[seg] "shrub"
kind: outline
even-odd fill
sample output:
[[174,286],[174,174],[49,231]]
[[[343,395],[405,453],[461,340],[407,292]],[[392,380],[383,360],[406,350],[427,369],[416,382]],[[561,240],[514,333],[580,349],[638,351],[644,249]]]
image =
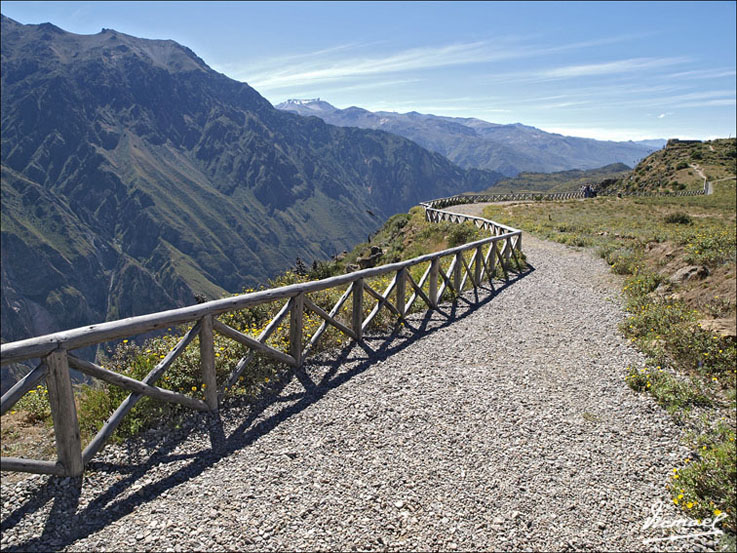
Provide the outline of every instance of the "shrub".
[[687,255],[686,259],[689,263],[700,264],[711,266],[717,266],[722,263],[730,261],[734,262],[736,249],[735,236],[735,230],[733,226],[731,230],[712,230],[702,231],[692,235],[686,240],[686,245]]
[[720,422],[713,432],[700,437],[695,444],[695,453],[692,458],[684,459],[685,467],[673,469],[672,481],[669,487],[674,503],[693,518],[713,518],[723,514],[727,516],[720,525],[734,533],[737,528],[736,520],[737,512],[737,497],[734,493],[734,485],[737,480],[737,450],[735,446],[735,430]]
[[639,261],[639,257],[633,250],[626,248],[620,248],[613,251],[607,255],[606,260],[611,266],[614,273],[621,275],[626,275],[634,273]]
[[672,224],[685,224],[689,225],[692,224],[692,220],[690,216],[683,212],[677,212],[668,214],[665,218],[665,223]]
[[698,381],[692,379],[688,380],[681,380],[664,371],[659,365],[654,368],[648,367],[638,370],[631,367],[626,378],[628,385],[634,390],[640,392],[648,392],[655,398],[658,403],[671,413],[689,406],[709,406],[711,402]]
[[472,224],[466,223],[460,224],[453,224],[448,234],[448,243],[449,247],[455,247],[475,240],[480,239],[479,229]]
[[30,423],[43,422],[50,422],[51,418],[51,414],[47,386],[39,385],[25,394],[17,403],[17,409],[23,411],[25,420]]

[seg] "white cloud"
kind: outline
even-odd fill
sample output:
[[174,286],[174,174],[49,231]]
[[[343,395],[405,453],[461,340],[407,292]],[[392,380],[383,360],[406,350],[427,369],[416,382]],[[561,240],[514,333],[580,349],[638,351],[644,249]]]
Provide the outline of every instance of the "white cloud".
[[594,40],[553,46],[543,46],[523,43],[520,38],[495,37],[493,41],[489,40],[405,49],[387,55],[345,56],[335,55],[367,45],[348,44],[304,54],[269,59],[248,66],[232,64],[221,67],[225,72],[236,78],[244,80],[261,91],[281,89],[392,72],[420,70],[548,55],[565,51],[590,48],[599,45],[630,40],[633,36],[624,35]]
[[734,69],[722,68],[724,69],[693,70],[675,73],[666,76],[667,78],[674,79],[713,79],[727,77],[734,77],[737,73]]
[[487,43],[481,42],[455,44],[439,47],[429,47],[409,49],[387,56],[344,59],[327,64],[323,62],[309,62],[284,66],[277,70],[270,70],[251,75],[247,82],[260,90],[269,90],[337,80],[368,75],[433,68],[482,62],[505,54],[490,52]]
[[402,80],[374,81],[361,82],[346,86],[341,86],[327,87],[316,85],[303,88],[290,90],[288,94],[271,95],[272,97],[281,98],[271,103],[278,103],[287,99],[294,98],[320,97],[324,99],[328,100],[331,95],[349,92],[361,91],[382,88],[415,83],[421,81],[418,79],[400,79]]
[[657,116],[658,119],[662,119],[666,117],[666,113],[662,113]]
[[536,74],[542,77],[546,77],[555,79],[560,78],[571,78],[583,76],[601,75],[625,73],[657,68],[683,63],[689,61],[689,58],[681,57],[675,57],[671,58],[635,58],[594,64],[576,65],[565,66],[543,71]]

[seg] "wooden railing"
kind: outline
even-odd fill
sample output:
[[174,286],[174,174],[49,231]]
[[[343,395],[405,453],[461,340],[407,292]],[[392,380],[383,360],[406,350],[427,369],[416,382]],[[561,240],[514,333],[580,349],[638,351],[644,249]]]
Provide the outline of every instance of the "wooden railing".
[[[474,203],[490,203],[506,201],[557,201],[588,198],[593,196],[587,196],[582,190],[577,192],[555,193],[536,193],[530,192],[487,194],[462,194],[434,200],[421,204],[427,207],[438,208],[443,208],[455,205]],[[613,191],[598,191],[597,196],[628,196],[641,197],[664,196],[680,197],[702,195],[709,193],[709,188],[706,182],[704,188],[697,190],[666,192],[632,192],[628,193]]]
[[[498,265],[507,279],[512,257],[520,270],[521,231],[480,217],[454,214],[424,204],[428,221],[470,222],[491,233],[490,237],[409,260],[310,282],[259,291],[181,308],[78,328],[4,344],[0,348],[0,365],[41,358],[39,364],[2,396],[1,411],[3,415],[24,395],[45,379],[47,385],[56,442],[57,462],[9,457],[1,457],[0,468],[4,470],[74,476],[82,474],[85,466],[104,445],[125,416],[142,397],[147,396],[202,411],[216,411],[227,389],[233,385],[258,353],[292,367],[300,367],[329,325],[353,340],[361,341],[367,328],[383,307],[401,320],[419,298],[429,309],[436,309],[445,291],[450,289],[458,298],[468,281],[477,289],[486,277],[490,285]],[[193,325],[155,367],[140,381],[110,370],[70,353],[78,349],[188,323]],[[70,367],[90,376],[125,389],[131,392],[83,450],[70,373]],[[200,370],[205,392],[204,401],[160,387],[156,383],[197,336],[199,338]],[[258,337],[249,336],[219,320],[219,315],[281,300],[288,300]],[[237,362],[223,382],[218,383],[215,370],[214,332],[247,346],[249,352]],[[307,296],[311,293],[344,286],[345,290],[330,311],[320,307]],[[289,320],[288,352],[266,344],[268,339],[287,316]],[[306,308],[324,320],[306,344],[303,334],[303,313]],[[367,279],[392,273],[393,277],[383,293],[373,289]],[[350,297],[352,301],[351,320],[341,321],[337,314]],[[410,273],[409,268],[428,263],[423,276],[416,281]],[[377,300],[372,310],[364,318],[364,301]],[[451,258],[447,270],[442,269],[441,262],[445,258]],[[407,291],[413,293],[407,301]]]
[[462,194],[434,200],[421,204],[428,207],[441,208],[462,204],[510,201],[556,201],[581,198],[586,197],[583,191],[577,192],[557,193],[553,194],[520,192],[516,193],[485,194]]

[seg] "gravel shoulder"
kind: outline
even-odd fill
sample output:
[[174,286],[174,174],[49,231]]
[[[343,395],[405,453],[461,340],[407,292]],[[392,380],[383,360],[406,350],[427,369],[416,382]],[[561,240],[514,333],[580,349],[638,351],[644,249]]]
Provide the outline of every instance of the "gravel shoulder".
[[81,481],[34,476],[14,485],[2,484],[2,547],[3,551],[236,550],[675,550],[714,545],[689,539],[643,545],[643,538],[664,535],[642,527],[654,506],[663,501],[662,519],[673,520],[679,516],[665,490],[672,468],[688,451],[679,444],[680,428],[648,397],[633,393],[625,384],[626,367],[643,363],[643,357],[627,344],[616,328],[624,316],[616,283],[605,263],[588,253],[524,235],[523,246],[533,270],[473,302],[462,300],[435,313],[414,316],[393,335],[367,338],[365,346],[351,345],[332,358],[318,358],[277,386],[273,396],[256,405],[233,403],[216,416],[194,414],[178,432],[154,432],[123,447],[108,446]]

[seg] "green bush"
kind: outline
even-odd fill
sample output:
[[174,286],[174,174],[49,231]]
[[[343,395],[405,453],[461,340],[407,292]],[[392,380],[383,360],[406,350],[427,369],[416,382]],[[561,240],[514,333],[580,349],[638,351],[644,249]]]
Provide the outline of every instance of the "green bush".
[[613,272],[620,275],[628,275],[634,273],[639,263],[640,257],[635,251],[629,248],[619,248],[612,251],[607,255],[606,260],[611,266]]
[[685,242],[687,253],[686,259],[689,263],[702,264],[713,267],[717,266],[725,262],[734,262],[735,258],[736,245],[735,240],[735,226],[728,230],[703,230],[697,233],[692,234]]
[[688,225],[692,224],[692,220],[690,216],[683,212],[677,212],[668,214],[665,218],[665,223],[672,224],[683,224]]
[[470,223],[463,223],[459,224],[455,223],[450,223],[453,225],[448,234],[448,243],[449,247],[455,247],[481,238],[481,236],[478,228]]
[[33,389],[29,390],[16,404],[16,409],[23,411],[25,420],[30,423],[34,423],[41,422],[50,423],[51,419],[51,413],[48,395],[48,390],[46,386],[42,385],[38,385]]
[[671,483],[669,487],[674,503],[692,518],[711,518],[727,515],[720,525],[733,533],[737,530],[737,497],[734,493],[734,487],[737,480],[737,450],[735,442],[735,430],[724,424],[719,422],[711,433],[700,437],[694,445],[695,451],[693,457],[685,459],[683,468],[674,468]]
[[655,398],[658,403],[671,413],[690,406],[706,406],[711,405],[711,401],[703,388],[702,384],[693,379],[681,380],[664,371],[659,365],[654,368],[648,367],[641,369],[630,368],[626,380],[628,385],[634,390],[640,392],[648,392]]

